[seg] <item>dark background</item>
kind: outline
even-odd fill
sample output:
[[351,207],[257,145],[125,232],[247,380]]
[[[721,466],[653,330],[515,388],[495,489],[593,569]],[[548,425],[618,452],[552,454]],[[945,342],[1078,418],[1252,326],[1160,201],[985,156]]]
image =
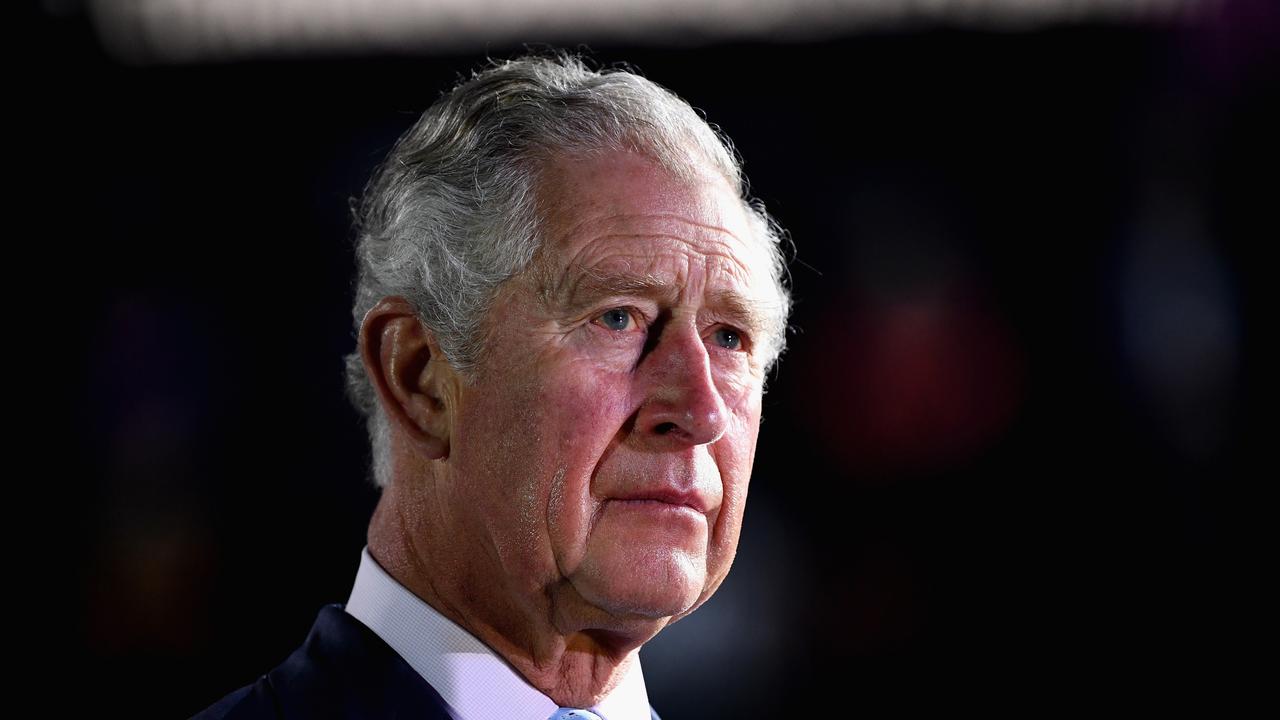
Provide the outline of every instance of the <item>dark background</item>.
[[[1229,3],[1200,24],[1060,26],[1016,34],[923,27],[810,42],[651,46],[591,44],[600,62],[627,61],[700,107],[738,143],[755,191],[794,236],[794,336],[769,390],[741,549],[731,578],[704,609],[662,634],[642,652],[652,702],[665,718],[772,717],[783,711],[1024,710],[1233,700],[1255,674],[1243,659],[1259,645],[1256,585],[1275,568],[1251,555],[1265,520],[1254,490],[1264,482],[1258,344],[1274,324],[1255,299],[1274,271],[1262,260],[1275,240],[1276,14],[1267,3]],[[186,717],[275,665],[300,643],[322,603],[346,601],[373,503],[363,425],[342,394],[342,356],[352,348],[349,203],[400,131],[484,54],[283,58],[169,66],[124,66],[105,54],[82,13],[37,14],[20,118],[30,120],[14,151],[28,158],[10,284],[25,298],[14,348],[45,382],[18,381],[15,405],[38,408],[28,452],[40,461],[13,481],[36,486],[24,558],[57,576],[51,594],[20,600],[56,613],[57,653],[83,672],[67,709],[126,709],[126,716]]]

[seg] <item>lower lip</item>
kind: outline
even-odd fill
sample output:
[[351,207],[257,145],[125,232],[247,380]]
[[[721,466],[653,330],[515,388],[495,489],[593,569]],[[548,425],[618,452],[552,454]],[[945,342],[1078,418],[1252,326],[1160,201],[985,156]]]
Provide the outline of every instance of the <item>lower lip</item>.
[[687,505],[675,504],[657,500],[645,499],[635,499],[627,500],[615,499],[609,503],[625,510],[635,512],[640,512],[662,516],[683,517],[700,521],[703,517],[702,513]]

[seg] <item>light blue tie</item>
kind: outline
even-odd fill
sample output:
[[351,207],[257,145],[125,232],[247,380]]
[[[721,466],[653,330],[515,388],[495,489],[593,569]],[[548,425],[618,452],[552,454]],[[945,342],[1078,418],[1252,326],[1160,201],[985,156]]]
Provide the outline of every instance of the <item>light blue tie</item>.
[[571,708],[559,708],[548,720],[604,720],[603,717],[591,711],[587,710]]

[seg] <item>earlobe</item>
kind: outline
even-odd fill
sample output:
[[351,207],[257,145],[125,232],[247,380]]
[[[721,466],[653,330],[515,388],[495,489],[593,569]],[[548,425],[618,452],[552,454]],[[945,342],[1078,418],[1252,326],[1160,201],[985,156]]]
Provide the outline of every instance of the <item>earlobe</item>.
[[450,386],[456,376],[440,351],[434,336],[422,323],[408,301],[399,297],[389,297],[382,300],[366,314],[361,326],[359,342],[362,360],[389,422],[428,460],[448,458],[451,421]]

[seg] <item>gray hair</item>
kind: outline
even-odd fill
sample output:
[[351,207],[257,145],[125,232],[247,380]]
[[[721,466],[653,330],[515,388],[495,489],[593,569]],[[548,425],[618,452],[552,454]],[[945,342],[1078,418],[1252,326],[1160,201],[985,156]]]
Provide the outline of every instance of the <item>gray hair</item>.
[[[746,181],[731,143],[680,97],[626,69],[591,70],[576,56],[562,54],[492,63],[437,100],[397,142],[370,182],[356,210],[358,268],[353,313],[357,337],[365,315],[384,297],[400,296],[409,301],[453,368],[468,378],[483,355],[482,321],[499,285],[528,267],[541,241],[535,189],[540,170],[554,157],[582,157],[621,149],[646,155],[684,177],[706,164],[716,169],[737,189],[760,242],[767,246],[779,297],[766,362],[771,367],[783,348],[790,301],[780,243],[783,234],[758,201],[748,198]],[[390,427],[357,350],[346,357],[346,379],[349,398],[368,420],[375,484],[384,488],[390,481]]]

